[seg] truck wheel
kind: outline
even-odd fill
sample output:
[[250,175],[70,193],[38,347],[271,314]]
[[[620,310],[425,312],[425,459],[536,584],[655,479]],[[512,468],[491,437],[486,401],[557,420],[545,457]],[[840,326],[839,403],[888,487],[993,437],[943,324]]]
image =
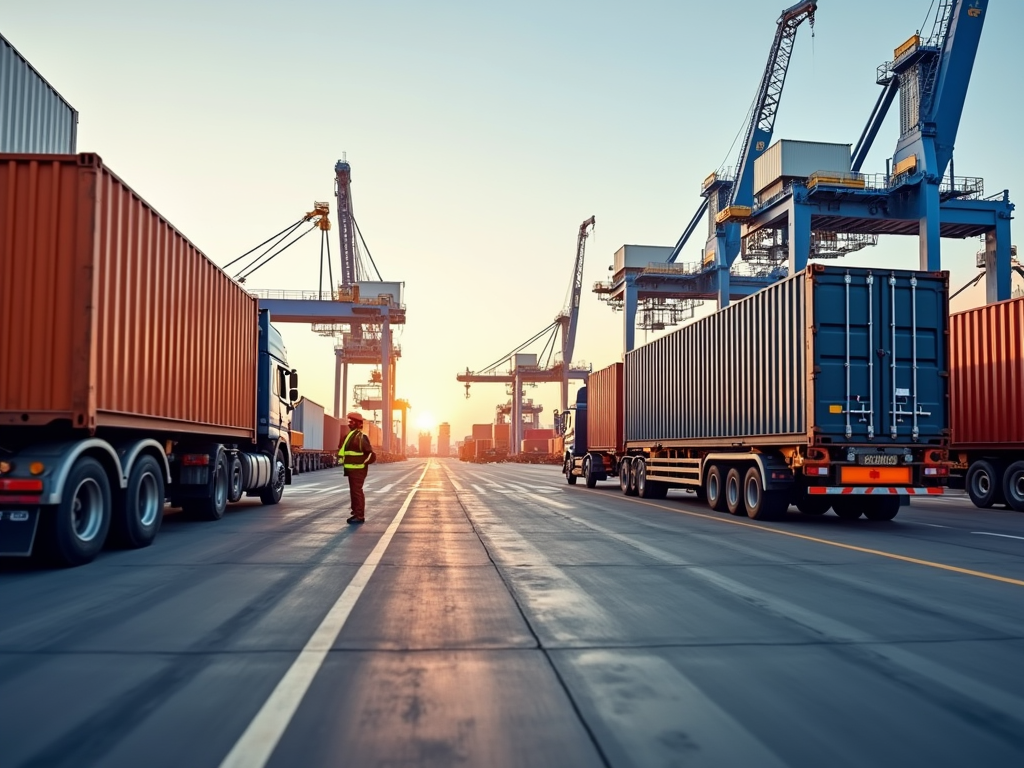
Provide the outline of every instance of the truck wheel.
[[976,507],[983,508],[990,508],[995,504],[1004,503],[1001,485],[999,468],[987,460],[978,460],[971,464],[967,473],[965,483],[968,494]]
[[1004,474],[1003,487],[1003,491],[1006,502],[1013,510],[1020,512],[1024,512],[1024,461],[1017,461],[1009,466]]
[[280,502],[284,490],[286,469],[284,459],[280,451],[278,451],[275,457],[274,466],[272,470],[272,479],[270,485],[261,492],[260,496],[261,502],[265,505],[274,505]]
[[720,466],[712,464],[708,469],[705,481],[705,493],[707,502],[710,508],[715,511],[722,512],[726,511],[724,487],[724,478]]
[[735,515],[742,515],[746,513],[743,491],[743,482],[738,468],[733,467],[728,470],[725,481],[725,490],[724,494],[725,498],[726,508],[729,513]]
[[108,478],[100,462],[88,457],[82,457],[77,460],[66,480],[61,501],[56,507],[51,536],[51,555],[58,564],[69,566],[79,566],[92,561],[101,550],[107,538],[111,520],[111,492]]
[[596,487],[597,481],[596,477],[593,471],[593,458],[589,455],[585,457],[583,465],[583,473],[585,480],[586,487],[592,489]]
[[837,496],[832,503],[832,507],[837,516],[845,520],[857,520],[861,515],[865,505],[864,500],[853,496]]
[[745,505],[748,517],[757,520],[778,520],[783,516],[788,508],[788,491],[765,491],[762,485],[762,476],[759,467],[753,466],[748,469],[745,475],[743,483]]
[[563,465],[563,472],[566,476],[566,480],[569,485],[575,485],[577,481],[577,477],[572,474],[573,464],[572,458],[568,455],[566,455]]
[[652,484],[648,482],[646,472],[646,464],[644,460],[640,459],[634,463],[634,469],[633,473],[636,486],[636,493],[640,498],[647,499],[655,498],[653,490]]
[[811,516],[819,516],[828,512],[832,507],[832,500],[826,495],[810,495],[805,493],[804,495],[800,496],[796,504],[799,511],[803,514]]
[[228,467],[229,482],[228,503],[234,503],[240,500],[244,491],[242,465],[240,457],[236,455],[230,457]]
[[222,518],[226,509],[229,489],[227,460],[223,451],[218,451],[210,495],[201,499],[188,500],[184,509],[190,514],[202,520],[215,521]]
[[632,488],[633,484],[632,477],[632,461],[624,458],[619,465],[619,477],[620,489],[622,493],[628,496],[634,495]]
[[165,501],[165,486],[163,469],[158,461],[152,456],[141,456],[132,468],[125,491],[115,506],[112,521],[112,534],[116,542],[122,546],[134,549],[149,546],[155,539],[162,521]]
[[869,498],[868,502],[864,507],[864,515],[868,520],[877,521],[889,521],[895,518],[899,511],[900,507],[900,500],[898,496],[892,495],[873,498]]

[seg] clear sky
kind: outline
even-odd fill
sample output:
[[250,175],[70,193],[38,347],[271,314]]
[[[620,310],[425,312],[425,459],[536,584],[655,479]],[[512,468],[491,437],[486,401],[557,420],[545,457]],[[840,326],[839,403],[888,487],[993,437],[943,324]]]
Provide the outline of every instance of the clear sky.
[[[307,5],[259,0],[179,0],[173,3],[0,0],[0,30],[80,113],[79,151],[93,151],[218,264],[224,264],[299,218],[317,200],[333,200],[333,164],[344,152],[352,166],[354,213],[384,279],[404,282],[409,324],[402,332],[397,394],[413,403],[412,420],[450,421],[454,440],[468,433],[472,423],[489,422],[506,393],[500,385],[474,385],[467,401],[455,373],[484,366],[549,324],[565,301],[580,222],[594,214],[598,225],[588,244],[576,358],[600,368],[622,357],[621,317],[599,301],[590,286],[607,277],[613,252],[624,243],[672,245],[699,204],[699,183],[726,160],[764,68],[783,0],[588,2],[341,2]],[[815,29],[801,27],[773,137],[855,144],[876,98],[875,69],[923,23],[931,0],[820,0]],[[1018,53],[1024,10],[1020,0],[991,0],[956,148],[956,174],[985,177],[988,194],[1004,189],[1024,200],[1024,160],[1017,141],[1024,110]],[[334,380],[333,342],[313,335],[308,325],[284,325],[282,331],[307,396],[332,408]],[[320,246],[312,234],[248,280],[252,288],[316,289]],[[917,267],[917,239],[892,238],[847,260],[852,264]],[[973,277],[978,241],[944,241],[943,255],[954,289]],[[899,118],[894,108],[863,170],[881,173],[895,146]],[[545,423],[558,403],[558,387],[544,384],[527,393],[545,406]],[[704,241],[703,225],[681,260],[697,261]],[[354,367],[349,383],[369,380],[370,367]]]

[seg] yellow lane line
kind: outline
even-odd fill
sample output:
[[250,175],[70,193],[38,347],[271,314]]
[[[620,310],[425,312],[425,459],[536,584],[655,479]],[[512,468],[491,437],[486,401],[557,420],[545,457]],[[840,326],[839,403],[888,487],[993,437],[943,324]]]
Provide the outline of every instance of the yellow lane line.
[[[940,563],[834,541],[778,529],[765,527],[752,523],[662,505],[631,497],[629,500],[644,505],[703,519],[780,535],[872,555],[995,581],[1024,587],[1024,580],[1015,579]],[[600,493],[588,489],[588,493]]]

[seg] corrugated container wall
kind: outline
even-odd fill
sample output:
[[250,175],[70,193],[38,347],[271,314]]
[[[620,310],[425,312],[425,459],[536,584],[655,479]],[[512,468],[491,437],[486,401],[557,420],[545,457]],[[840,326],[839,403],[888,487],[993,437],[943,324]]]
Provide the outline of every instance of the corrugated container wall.
[[956,314],[951,317],[951,411],[953,448],[1024,448],[1024,298],[1017,298]]
[[78,114],[42,76],[28,63],[6,39],[0,36],[0,153],[48,153],[71,154],[76,152]]
[[510,443],[510,434],[511,424],[507,423],[493,424],[493,439],[496,448],[508,448]]
[[741,443],[753,445],[802,444],[815,441],[826,444],[911,445],[917,442],[944,446],[948,441],[948,274],[814,266],[627,354],[625,363],[626,441],[700,446]]
[[769,147],[754,163],[754,192],[758,193],[782,178],[805,178],[818,171],[826,171],[850,173],[852,166],[850,144],[840,144],[784,140],[780,140]]
[[292,429],[303,433],[303,450],[312,451],[322,451],[324,447],[324,421],[325,411],[323,406],[303,397],[296,405],[292,415]]
[[323,450],[331,452],[337,451],[340,446],[343,422],[339,419],[325,413],[324,415],[323,442]]
[[613,452],[621,449],[623,445],[623,363],[615,363],[608,367],[590,374],[587,383],[587,433],[588,450]]
[[256,425],[258,303],[108,169],[95,155],[0,155],[0,424],[41,424],[68,419],[75,428],[134,427],[255,439]]
[[492,425],[488,423],[489,424],[476,424],[472,425],[472,437],[477,440],[484,439],[488,440],[492,439]]

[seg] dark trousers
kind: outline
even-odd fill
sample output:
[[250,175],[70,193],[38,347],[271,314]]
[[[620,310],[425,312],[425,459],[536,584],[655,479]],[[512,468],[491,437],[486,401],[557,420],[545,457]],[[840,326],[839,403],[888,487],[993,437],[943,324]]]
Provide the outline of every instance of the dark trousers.
[[349,481],[351,502],[352,515],[361,519],[365,517],[365,495],[363,490],[363,486],[368,473],[367,468],[361,469],[353,469],[347,470],[347,476]]

